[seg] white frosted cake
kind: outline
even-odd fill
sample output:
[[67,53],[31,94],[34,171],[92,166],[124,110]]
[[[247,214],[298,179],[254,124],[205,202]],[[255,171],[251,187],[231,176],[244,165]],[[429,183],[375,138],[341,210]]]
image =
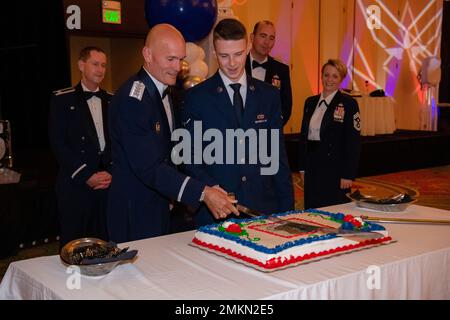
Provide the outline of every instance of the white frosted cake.
[[[191,244],[200,248],[246,264],[264,271],[272,271],[329,256],[370,247],[391,242],[392,240],[383,226],[340,213],[332,213],[316,210],[308,210],[306,211],[294,211],[281,214],[276,214],[271,216],[291,222],[309,226],[314,226],[328,228],[327,232],[320,230],[301,230],[285,222],[274,221],[268,217],[264,217],[248,219],[231,219],[219,224],[213,224],[201,227],[196,232]],[[338,231],[354,232],[352,231],[366,232],[365,236],[338,236]],[[330,232],[329,228],[334,228]]]

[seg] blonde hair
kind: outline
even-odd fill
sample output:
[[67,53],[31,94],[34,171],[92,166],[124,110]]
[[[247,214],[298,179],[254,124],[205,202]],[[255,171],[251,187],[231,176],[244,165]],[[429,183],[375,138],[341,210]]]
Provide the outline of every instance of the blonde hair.
[[322,66],[321,73],[323,75],[325,67],[328,66],[332,66],[336,68],[342,80],[346,77],[347,73],[347,68],[346,66],[341,60],[337,59],[330,59]]

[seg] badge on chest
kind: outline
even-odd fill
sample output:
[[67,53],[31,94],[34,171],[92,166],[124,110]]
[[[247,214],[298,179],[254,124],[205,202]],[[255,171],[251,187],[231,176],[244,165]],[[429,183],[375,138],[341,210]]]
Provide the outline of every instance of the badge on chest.
[[272,78],[272,85],[278,89],[282,88],[281,87],[281,82],[280,78],[276,73]]
[[255,124],[264,123],[268,121],[265,116],[264,114],[258,114],[256,120],[255,119]]
[[345,111],[344,107],[342,103],[341,103],[335,108],[333,116],[334,121],[342,123],[344,122]]

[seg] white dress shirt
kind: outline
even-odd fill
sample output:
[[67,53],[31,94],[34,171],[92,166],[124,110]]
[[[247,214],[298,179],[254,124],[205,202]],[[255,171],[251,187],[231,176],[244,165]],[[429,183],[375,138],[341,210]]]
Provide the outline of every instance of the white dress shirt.
[[234,91],[231,87],[230,84],[239,83],[241,84],[240,91],[239,89],[244,105],[244,109],[245,107],[246,102],[247,86],[247,80],[245,70],[244,72],[240,79],[236,82],[231,81],[219,68],[219,73],[223,81],[232,105],[233,105],[233,101]]
[[[251,54],[250,52],[250,63],[252,75],[252,77],[258,79],[262,81],[265,81],[266,71],[266,69],[262,67],[258,67],[253,69],[253,61],[255,60]],[[260,62],[261,64],[267,62],[268,60],[267,56],[262,62]]]
[[327,105],[329,105],[337,92],[336,90],[325,98],[323,96],[323,92],[321,95],[318,103],[310,120],[308,134],[308,140],[315,141],[320,141],[320,131],[323,117],[327,109]]
[[[103,127],[102,104],[101,99],[93,95],[87,102],[95,127],[97,133],[98,141],[99,139],[100,150],[103,151],[105,147],[105,139]],[[83,91],[87,92],[91,91],[81,82],[82,87]],[[98,92],[100,88],[98,88],[92,92]]]
[[[173,130],[173,117],[171,109],[168,95],[166,95],[162,100],[163,104],[166,113],[171,133]],[[144,68],[144,69],[150,77],[156,86],[159,93],[161,97],[162,98],[164,92],[168,86],[164,84],[155,78]]]

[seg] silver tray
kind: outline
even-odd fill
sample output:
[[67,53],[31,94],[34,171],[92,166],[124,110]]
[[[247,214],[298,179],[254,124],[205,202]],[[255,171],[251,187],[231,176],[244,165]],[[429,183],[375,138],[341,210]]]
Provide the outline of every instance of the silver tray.
[[100,239],[94,238],[81,238],[72,241],[66,244],[61,250],[60,257],[64,265],[69,266],[73,265],[79,268],[82,275],[91,276],[100,276],[105,275],[109,273],[118,265],[123,261],[115,261],[111,262],[88,265],[74,264],[70,263],[73,250],[76,248],[80,248],[82,247],[91,245],[95,243],[102,245],[108,243],[105,241]]
[[359,207],[378,211],[389,212],[400,212],[405,211],[408,206],[416,202],[418,200],[416,199],[412,199],[411,201],[407,202],[398,203],[392,204],[381,204],[377,203],[369,202],[365,200],[359,200],[352,197],[351,194],[346,194],[348,198],[355,202],[357,207]]

